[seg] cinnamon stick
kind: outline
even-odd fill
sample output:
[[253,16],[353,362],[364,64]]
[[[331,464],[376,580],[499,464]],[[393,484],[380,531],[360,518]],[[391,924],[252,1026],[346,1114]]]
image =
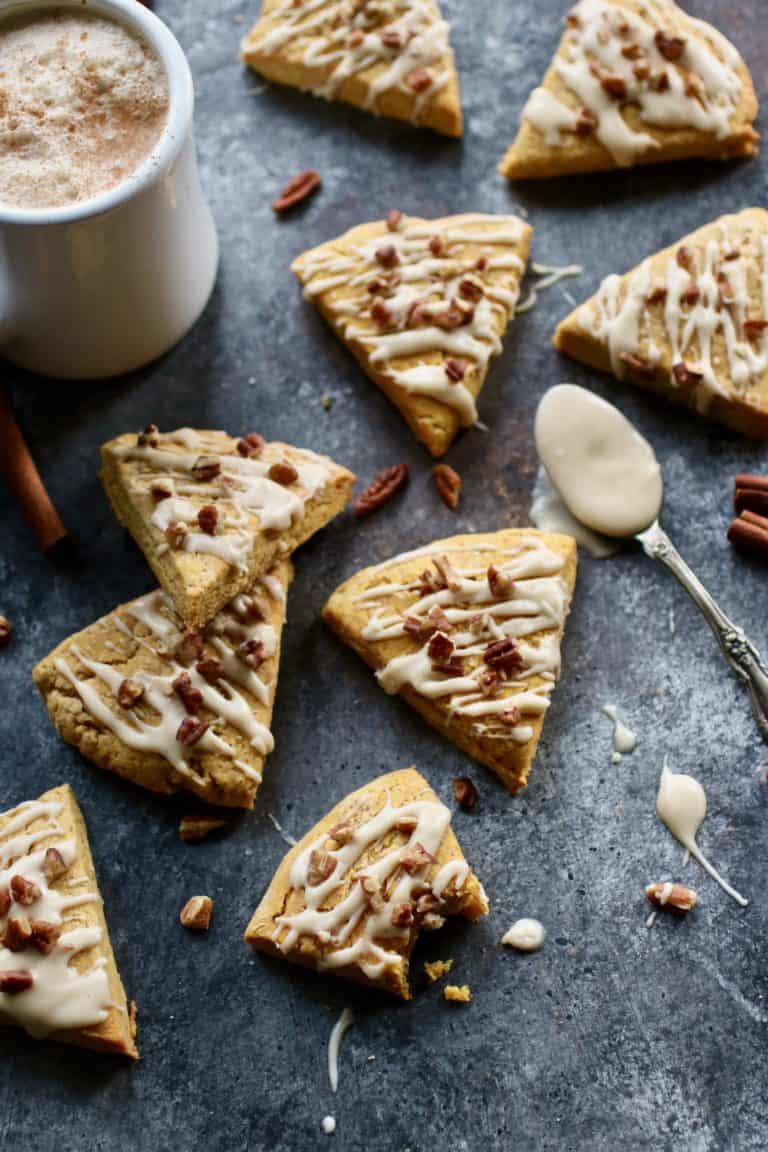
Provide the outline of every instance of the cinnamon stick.
[[67,536],[67,532],[45,488],[4,392],[0,388],[0,470],[17,500],[24,516],[41,550],[46,553]]
[[768,517],[762,516],[750,510],[745,510],[737,518],[732,521],[728,531],[728,539],[733,546],[743,552],[759,559],[768,560]]
[[734,490],[734,507],[736,512],[740,513],[746,509],[762,515],[768,515],[768,476],[749,474],[740,474],[736,476]]

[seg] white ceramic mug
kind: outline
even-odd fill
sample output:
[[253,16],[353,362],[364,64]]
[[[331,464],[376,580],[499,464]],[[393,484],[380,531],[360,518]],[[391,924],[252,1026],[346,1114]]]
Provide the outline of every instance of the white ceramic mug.
[[136,0],[0,0],[0,18],[32,9],[72,7],[75,11],[107,16],[140,34],[156,52],[168,76],[170,103],[167,124],[150,156],[119,187],[93,198],[59,208],[26,210],[0,204],[0,355],[35,373],[64,378],[99,378],[131,371],[158,357],[176,343],[195,322],[207,302],[215,280],[218,260],[218,243],[214,221],[200,185],[193,138],[193,84],[187,59],[168,27]]

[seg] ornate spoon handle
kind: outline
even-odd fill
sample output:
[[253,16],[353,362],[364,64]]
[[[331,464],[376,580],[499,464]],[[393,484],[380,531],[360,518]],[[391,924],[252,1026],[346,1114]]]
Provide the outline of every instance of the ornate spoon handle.
[[667,535],[656,522],[636,537],[647,555],[663,564],[672,572],[700,610],[716,637],[726,660],[734,671],[747,685],[754,714],[763,739],[768,743],[768,670],[759,652],[743,632],[722,610],[680,555]]

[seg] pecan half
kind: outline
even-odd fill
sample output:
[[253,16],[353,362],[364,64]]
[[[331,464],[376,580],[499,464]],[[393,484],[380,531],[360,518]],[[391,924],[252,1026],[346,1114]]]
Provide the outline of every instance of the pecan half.
[[216,657],[207,656],[197,662],[195,666],[197,672],[207,681],[212,684],[224,676],[224,668],[221,660]]
[[178,728],[176,735],[176,739],[182,746],[191,747],[198,743],[208,730],[210,724],[206,721],[199,721],[190,716],[185,716]]
[[679,60],[682,55],[685,48],[686,41],[682,38],[660,30],[656,32],[654,39],[656,47],[663,58],[671,62]]
[[34,983],[34,978],[33,973],[28,970],[6,970],[0,973],[0,992],[9,995],[16,995],[31,988]]
[[6,646],[11,640],[13,629],[11,623],[6,616],[0,615],[0,648]]
[[25,915],[8,918],[2,941],[3,946],[14,953],[24,950],[28,945],[32,934],[30,921]]
[[433,479],[439,495],[445,505],[451,510],[455,510],[459,502],[462,484],[461,475],[447,464],[442,463],[435,466],[433,470]]
[[203,841],[213,832],[225,827],[227,823],[224,819],[200,816],[186,816],[181,818],[179,826],[179,836],[185,843],[197,843]]
[[337,859],[331,853],[315,848],[310,855],[307,870],[307,883],[313,887],[322,883],[330,877],[336,869]]
[[434,856],[424,848],[422,844],[417,841],[414,844],[407,846],[401,854],[399,862],[401,867],[410,875],[420,872],[434,862]]
[[54,847],[49,847],[46,851],[43,863],[43,871],[46,881],[50,884],[54,882],[67,872],[68,866],[59,850]]
[[428,68],[420,67],[411,71],[406,77],[406,82],[414,92],[421,93],[429,89],[433,83],[433,77],[431,72]]
[[249,458],[260,456],[265,445],[265,440],[260,434],[253,432],[247,434],[239,439],[236,444],[237,451],[241,456]]
[[631,372],[640,377],[646,379],[654,379],[656,374],[655,369],[647,359],[634,354],[622,351],[619,355],[619,359]]
[[468,777],[460,777],[452,779],[452,785],[455,799],[458,805],[465,811],[471,811],[476,807],[479,797],[478,791],[473,781]]
[[213,910],[213,902],[209,896],[194,896],[187,901],[180,913],[180,923],[186,928],[193,931],[204,932],[209,929]]
[[279,197],[273,201],[271,207],[276,213],[280,214],[288,211],[315,193],[321,186],[321,176],[314,170],[308,169],[303,171],[289,181],[282,190]]
[[205,533],[209,535],[215,535],[217,530],[218,520],[218,509],[213,505],[205,505],[198,510],[197,517],[199,527]]
[[201,691],[193,687],[188,673],[184,672],[178,675],[172,682],[172,688],[181,701],[187,714],[195,717],[203,706],[203,696]]
[[130,709],[134,707],[141,701],[145,694],[145,689],[143,685],[134,680],[129,678],[125,678],[118,687],[117,696],[118,704],[124,709]]
[[10,885],[10,889],[13,900],[18,904],[24,906],[30,906],[40,899],[41,895],[41,891],[38,885],[20,874],[16,874],[11,878]]
[[270,467],[268,473],[268,478],[274,482],[284,486],[288,486],[294,483],[298,480],[298,471],[292,464],[286,461],[273,463]]
[[698,899],[697,894],[694,890],[682,884],[668,882],[650,884],[646,889],[646,895],[648,900],[658,907],[667,907],[680,914],[685,914],[695,907]]
[[403,463],[383,469],[357,499],[354,508],[355,514],[359,517],[365,516],[377,510],[385,504],[408,480],[408,465]]
[[696,371],[688,366],[683,360],[673,365],[672,370],[672,377],[676,385],[681,388],[694,387],[698,385],[703,379],[703,373]]
[[515,641],[508,637],[505,637],[489,644],[484,653],[483,658],[484,662],[500,674],[507,674],[521,670],[524,666],[523,658]]
[[61,930],[59,926],[53,923],[41,920],[33,920],[30,925],[31,931],[31,945],[39,952],[44,955],[50,954],[54,949],[61,935]]
[[200,482],[207,482],[212,480],[219,476],[221,472],[221,463],[216,457],[201,455],[196,460],[192,466],[191,472],[194,478]]

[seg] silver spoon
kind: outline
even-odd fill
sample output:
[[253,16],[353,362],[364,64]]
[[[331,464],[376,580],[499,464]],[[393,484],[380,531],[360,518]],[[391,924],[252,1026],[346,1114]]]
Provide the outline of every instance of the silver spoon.
[[674,575],[701,612],[716,637],[723,654],[730,667],[747,686],[755,718],[763,739],[768,743],[768,668],[755,645],[721,608],[681,556],[659,523],[663,494],[662,474],[652,448],[615,407],[585,389],[569,384],[553,387],[544,395],[536,415],[535,436],[539,456],[556,491],[568,511],[580,523],[607,537],[638,540],[647,556],[660,562]]

